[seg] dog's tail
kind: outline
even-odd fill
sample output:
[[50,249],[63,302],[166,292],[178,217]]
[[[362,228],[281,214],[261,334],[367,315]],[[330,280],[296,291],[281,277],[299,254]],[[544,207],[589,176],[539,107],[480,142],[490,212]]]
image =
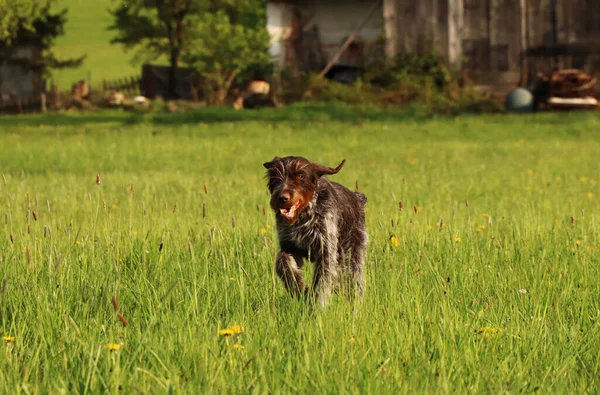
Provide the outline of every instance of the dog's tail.
[[367,197],[362,193],[358,192],[354,192],[359,201],[364,205],[362,206],[366,206],[367,202]]

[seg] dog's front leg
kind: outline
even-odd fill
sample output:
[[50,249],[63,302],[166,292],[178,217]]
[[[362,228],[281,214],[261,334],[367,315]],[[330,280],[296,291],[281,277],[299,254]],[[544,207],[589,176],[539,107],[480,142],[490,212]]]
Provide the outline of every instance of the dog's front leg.
[[337,281],[337,267],[338,255],[336,246],[329,243],[324,243],[319,254],[315,258],[315,270],[313,280],[313,290],[315,299],[321,306],[325,306],[334,286]]
[[300,267],[302,264],[302,257],[298,256],[282,251],[280,251],[277,256],[275,266],[277,275],[281,278],[287,290],[294,296],[301,296],[305,291],[305,286],[304,281]]

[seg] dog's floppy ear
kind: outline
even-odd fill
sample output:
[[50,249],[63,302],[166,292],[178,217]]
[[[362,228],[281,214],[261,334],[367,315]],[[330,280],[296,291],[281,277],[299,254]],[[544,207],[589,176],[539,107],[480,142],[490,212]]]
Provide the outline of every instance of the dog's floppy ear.
[[275,156],[272,161],[268,162],[266,162],[262,165],[267,169],[270,169],[274,167],[275,162],[279,161],[281,159],[277,156]]
[[344,165],[345,163],[345,159],[343,159],[341,163],[335,168],[328,167],[320,164],[314,163],[311,164],[312,170],[319,176],[335,174],[339,172]]

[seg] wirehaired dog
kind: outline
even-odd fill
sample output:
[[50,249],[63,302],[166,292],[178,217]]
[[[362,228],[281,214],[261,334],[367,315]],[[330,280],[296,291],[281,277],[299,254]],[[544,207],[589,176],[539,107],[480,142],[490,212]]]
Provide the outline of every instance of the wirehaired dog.
[[367,200],[363,193],[353,192],[339,184],[331,181],[322,176],[338,173],[345,163],[345,159],[335,168],[313,163],[302,157],[291,156],[282,158],[276,157],[271,161],[263,164],[267,170],[268,188],[271,194],[270,205],[275,213],[280,249],[276,259],[276,272],[289,292],[294,296],[309,295],[302,275],[303,259],[307,259],[315,264],[312,288],[312,295],[321,305],[325,305],[327,299],[334,288],[338,286],[339,276],[346,274],[354,284],[358,295],[362,295],[364,287],[363,262],[368,239],[365,223],[365,207]]

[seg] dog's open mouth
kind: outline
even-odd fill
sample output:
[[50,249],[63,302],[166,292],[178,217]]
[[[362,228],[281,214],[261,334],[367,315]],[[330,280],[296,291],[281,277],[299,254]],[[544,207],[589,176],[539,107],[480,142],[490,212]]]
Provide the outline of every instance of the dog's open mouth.
[[280,208],[280,212],[286,219],[290,220],[294,218],[298,207],[299,203],[298,203],[286,208],[282,207]]

